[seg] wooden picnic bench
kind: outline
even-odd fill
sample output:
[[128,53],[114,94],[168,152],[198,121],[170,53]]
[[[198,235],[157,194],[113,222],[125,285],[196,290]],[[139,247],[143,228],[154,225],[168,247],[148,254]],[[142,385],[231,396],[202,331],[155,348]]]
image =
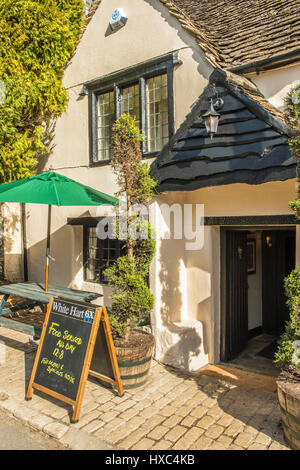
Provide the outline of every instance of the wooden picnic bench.
[[[0,286],[0,295],[4,295],[0,302],[0,325],[10,329],[22,332],[30,335],[39,338],[41,333],[41,328],[8,318],[3,316],[11,313],[29,308],[32,308],[37,305],[42,307],[46,304],[48,304],[51,297],[60,297],[69,300],[83,302],[90,302],[100,297],[102,295],[94,292],[84,291],[68,288],[53,286],[49,285],[46,293],[44,283],[28,282],[22,282],[20,283],[9,284]],[[4,308],[10,296],[26,299],[25,301],[13,306]]]

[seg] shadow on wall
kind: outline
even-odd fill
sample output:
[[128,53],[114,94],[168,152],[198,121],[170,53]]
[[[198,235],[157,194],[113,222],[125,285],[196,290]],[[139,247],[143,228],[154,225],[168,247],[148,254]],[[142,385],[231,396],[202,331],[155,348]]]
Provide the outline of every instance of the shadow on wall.
[[43,142],[49,149],[49,153],[40,157],[38,160],[37,165],[35,169],[35,173],[37,174],[45,172],[46,166],[56,145],[54,144],[54,140],[56,124],[56,119],[52,119],[47,125],[45,129]]
[[181,249],[181,241],[178,241],[178,250],[173,240],[161,240],[160,245],[159,258],[160,265],[159,280],[161,287],[161,306],[160,313],[163,324],[168,326],[175,322],[181,321],[181,311],[183,307],[183,299],[182,290],[180,284],[180,258],[179,254]]
[[3,232],[5,239],[5,252],[9,254],[12,250],[15,242],[15,238],[19,233],[20,229],[21,217],[20,207],[17,203],[18,208],[16,210],[16,204],[12,205],[8,203],[1,203],[1,217],[3,217]]
[[181,263],[181,259],[178,255],[182,248],[181,241],[177,241],[180,246],[177,251],[173,240],[161,240],[159,254],[160,260],[160,265],[159,280],[161,288],[160,311],[161,323],[163,327],[162,335],[157,330],[157,341],[159,341],[158,349],[162,351],[160,360],[164,363],[182,369],[189,370],[191,366],[191,362],[199,355],[202,341],[198,331],[191,326],[185,326],[181,321],[181,311],[186,308],[182,284]]
[[203,348],[203,352],[205,355],[209,354],[209,333],[210,329],[207,325],[211,304],[211,297],[208,298],[197,304],[197,321],[201,323],[202,327],[202,336]]
[[23,281],[23,255],[21,254],[6,254],[5,252],[4,259],[4,279],[12,283],[17,282]]
[[1,236],[3,236],[3,258],[4,256],[3,265],[3,277],[10,282],[15,282],[23,279],[23,257],[21,243],[21,204],[11,204],[1,203]]
[[[67,287],[87,291],[100,293],[101,301],[97,299],[101,304],[111,306],[111,290],[108,286],[95,283],[88,283],[83,280],[83,231],[82,226],[75,226],[65,225],[51,233],[50,255],[55,260],[50,260],[49,271],[49,284],[54,286]],[[28,255],[29,281],[45,283],[46,247],[46,237],[28,248]]]
[[[187,47],[191,47],[192,40],[192,36],[182,27],[176,17],[170,14],[167,7],[159,2],[155,0],[145,0],[150,6],[160,13],[160,14],[172,29],[176,30],[178,37],[185,43]],[[193,53],[192,56],[195,61],[199,63],[197,68],[200,75],[207,79],[208,79],[213,69],[213,67],[208,61],[205,55],[201,50],[195,39],[194,42],[194,46],[192,49]],[[200,95],[201,90],[199,90]]]
[[[73,239],[74,235],[72,227],[65,225],[51,234],[50,241],[50,255],[55,260],[50,260],[49,273],[49,284],[65,287],[70,287],[72,283],[74,275],[82,268],[82,253],[79,253],[75,259],[73,255]],[[45,282],[46,250],[46,236],[38,242],[28,248],[28,256],[29,278],[30,281],[39,282]]]

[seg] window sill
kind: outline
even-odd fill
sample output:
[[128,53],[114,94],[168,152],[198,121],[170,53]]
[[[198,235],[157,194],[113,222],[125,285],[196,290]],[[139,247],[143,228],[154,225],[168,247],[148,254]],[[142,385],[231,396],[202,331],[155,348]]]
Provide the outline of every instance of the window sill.
[[108,286],[108,283],[102,282],[93,281],[89,280],[84,280],[83,282],[86,284],[92,285],[107,286]]
[[102,294],[104,289],[109,288],[108,284],[103,283],[99,283],[91,281],[81,281],[80,286],[80,290],[85,290]]
[[95,161],[90,161],[89,166],[89,167],[93,168],[94,167],[98,167],[105,166],[110,164],[111,160],[101,160],[94,162]]
[[[90,161],[89,166],[89,167],[93,168],[94,167],[100,167],[108,165],[111,163],[111,160],[100,160],[96,162],[94,162]],[[144,153],[142,157],[142,160],[148,160],[153,159],[158,157],[161,151],[158,151],[154,152]]]

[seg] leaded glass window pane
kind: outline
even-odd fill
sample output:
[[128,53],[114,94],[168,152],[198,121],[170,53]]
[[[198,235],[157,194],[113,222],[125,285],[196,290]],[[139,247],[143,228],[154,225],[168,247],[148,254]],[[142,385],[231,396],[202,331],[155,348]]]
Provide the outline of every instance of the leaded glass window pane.
[[90,282],[107,283],[107,278],[104,274],[104,270],[108,267],[120,256],[121,252],[124,248],[124,242],[120,242],[119,240],[110,238],[102,239],[98,239],[96,231],[96,227],[86,227],[85,258],[85,280]]
[[147,99],[148,121],[148,151],[151,152],[159,151],[168,140],[169,139],[168,106],[167,79],[167,74],[163,74],[149,79],[147,81]]
[[[112,138],[112,128],[116,120],[121,114],[126,113],[135,118],[138,124],[147,137],[147,141],[144,145],[144,153],[160,151],[169,139],[169,113],[168,92],[167,73],[164,73],[141,81],[142,89],[138,82],[128,86],[120,87],[115,85],[115,90],[103,93],[97,95],[97,106],[98,118],[96,144],[97,142],[97,161],[107,161],[111,158]],[[146,104],[143,114],[141,108],[142,103]],[[142,93],[142,102],[140,97]]]
[[122,114],[125,113],[130,115],[136,119],[139,124],[140,122],[140,95],[139,84],[136,84],[122,89],[121,102],[121,110]]
[[114,91],[105,93],[98,95],[98,160],[108,160],[110,157],[111,145],[112,127],[115,121],[115,106]]
[[96,228],[92,227],[88,228],[87,252],[86,275],[86,280],[96,282],[99,278],[99,264],[100,252],[99,247],[100,249],[99,243],[100,241],[97,236],[96,232]]

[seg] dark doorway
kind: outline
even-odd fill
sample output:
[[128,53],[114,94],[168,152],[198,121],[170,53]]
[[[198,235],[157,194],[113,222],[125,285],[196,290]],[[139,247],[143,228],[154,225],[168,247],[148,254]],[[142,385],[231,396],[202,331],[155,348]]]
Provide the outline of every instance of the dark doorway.
[[262,332],[279,336],[284,330],[285,324],[289,317],[289,312],[286,303],[286,297],[284,291],[284,278],[295,268],[295,231],[275,230],[263,231],[262,244],[262,305],[263,315]]
[[287,230],[258,228],[249,230],[225,229],[221,231],[221,361],[230,361],[234,359],[242,352],[250,338],[261,333],[278,336],[282,333],[289,314],[286,304],[283,282],[285,278],[295,266],[295,229]]
[[248,287],[247,280],[247,231],[225,230],[222,235],[222,305],[223,329],[221,341],[221,360],[226,361],[230,360],[237,356],[245,346],[247,340],[248,330],[248,296],[247,291]]

